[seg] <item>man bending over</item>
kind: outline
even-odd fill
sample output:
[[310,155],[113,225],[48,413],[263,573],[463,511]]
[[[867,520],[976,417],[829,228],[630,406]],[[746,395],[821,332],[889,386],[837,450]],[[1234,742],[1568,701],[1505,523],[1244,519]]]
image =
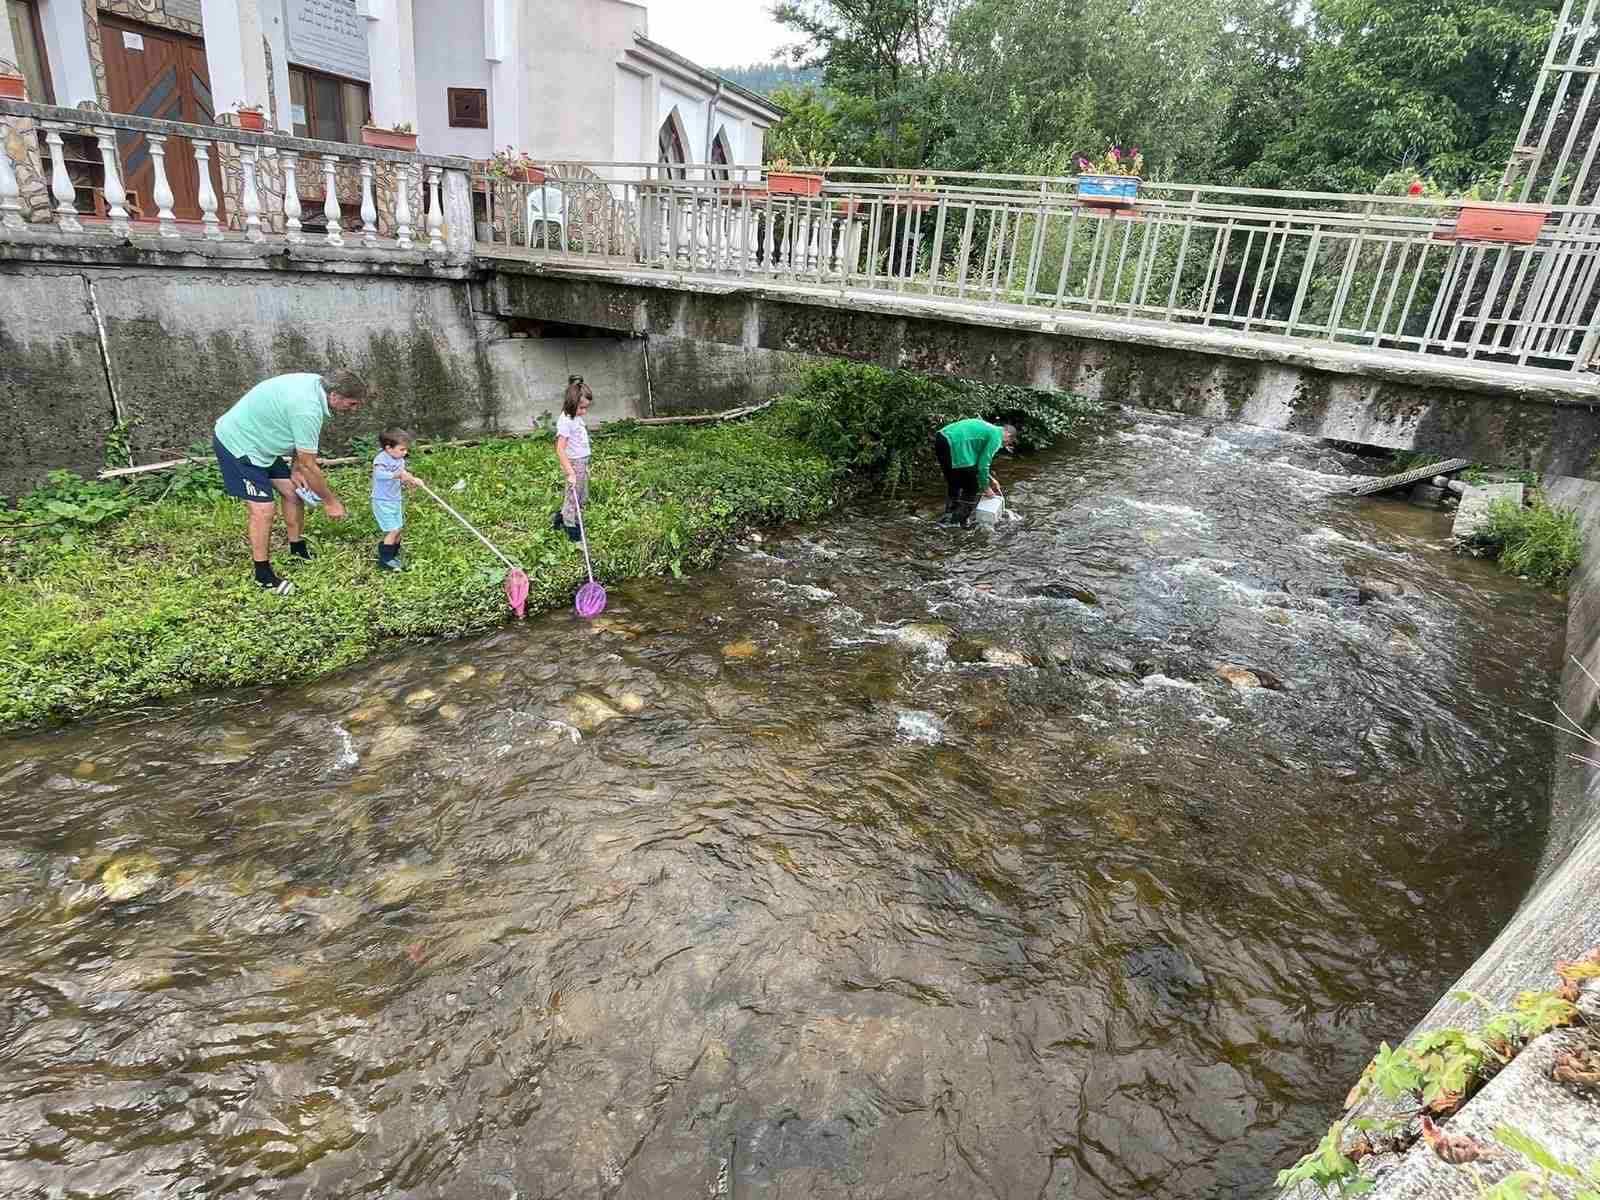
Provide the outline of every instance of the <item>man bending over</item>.
[[246,502],[255,578],[262,587],[283,595],[293,586],[275,575],[270,560],[270,543],[276,501],[281,498],[290,553],[305,560],[312,557],[303,535],[305,503],[297,492],[302,488],[315,496],[331,519],[342,519],[347,511],[328,483],[317,458],[323,421],[334,411],[355,411],[368,396],[367,383],[352,371],[341,369],[324,376],[308,373],[284,374],[258,383],[215,422],[213,444],[227,494]]

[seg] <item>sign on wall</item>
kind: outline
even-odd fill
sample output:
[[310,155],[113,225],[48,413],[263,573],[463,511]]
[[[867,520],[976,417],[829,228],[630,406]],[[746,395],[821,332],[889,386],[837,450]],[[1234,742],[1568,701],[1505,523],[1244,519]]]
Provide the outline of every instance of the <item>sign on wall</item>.
[[365,19],[357,14],[355,0],[286,0],[288,57],[294,64],[363,81],[370,79]]

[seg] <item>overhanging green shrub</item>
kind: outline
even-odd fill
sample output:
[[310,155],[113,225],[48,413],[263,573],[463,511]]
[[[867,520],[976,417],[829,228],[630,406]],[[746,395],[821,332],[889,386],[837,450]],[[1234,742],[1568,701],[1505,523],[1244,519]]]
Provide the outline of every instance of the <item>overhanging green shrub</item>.
[[1582,538],[1576,513],[1569,509],[1550,506],[1537,496],[1533,504],[1526,507],[1510,500],[1496,500],[1490,504],[1488,521],[1473,540],[1495,549],[1501,569],[1545,586],[1560,588],[1578,565],[1582,550]]

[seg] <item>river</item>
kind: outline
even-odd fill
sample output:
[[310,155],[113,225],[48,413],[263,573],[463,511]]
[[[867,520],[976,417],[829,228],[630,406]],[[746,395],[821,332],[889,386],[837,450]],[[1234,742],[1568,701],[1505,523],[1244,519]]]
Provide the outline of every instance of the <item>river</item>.
[[[405,647],[329,679],[270,692],[228,694],[0,742],[0,1192],[7,1197],[1030,1197],[1252,1196],[1319,1136],[1379,1039],[1398,1040],[1503,924],[1529,882],[1544,816],[1551,738],[1519,714],[1546,712],[1559,665],[1563,605],[1450,550],[1445,515],[1339,494],[1361,462],[1316,442],[1262,431],[1130,416],[1087,443],[1000,467],[1018,517],[987,533],[931,528],[928,495],[862,504],[822,524],[753,537],[712,574],[616,587],[600,622],[549,614],[470,641]],[[1354,580],[1398,583],[1404,595],[1360,603]],[[1248,667],[1266,687],[1231,687],[1215,665]]]

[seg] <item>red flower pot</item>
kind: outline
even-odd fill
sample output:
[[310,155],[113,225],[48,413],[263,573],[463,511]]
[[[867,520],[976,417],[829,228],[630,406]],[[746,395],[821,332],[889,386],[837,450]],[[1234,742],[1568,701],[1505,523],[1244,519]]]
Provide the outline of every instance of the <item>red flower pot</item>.
[[6,73],[0,73],[0,98],[20,100],[25,100],[25,79],[20,75],[14,75]]
[[253,132],[265,132],[265,116],[263,111],[257,110],[238,110],[235,114],[238,120],[238,125],[241,130]]
[[825,181],[823,176],[814,174],[793,172],[767,172],[767,187],[772,194],[811,197],[820,195]]
[[361,132],[362,144],[369,147],[410,152],[416,152],[418,136],[415,132],[403,132],[364,125]]
[[1550,210],[1528,206],[1510,206],[1469,204],[1461,208],[1454,231],[1454,240],[1485,241],[1515,244],[1531,244],[1535,242]]

